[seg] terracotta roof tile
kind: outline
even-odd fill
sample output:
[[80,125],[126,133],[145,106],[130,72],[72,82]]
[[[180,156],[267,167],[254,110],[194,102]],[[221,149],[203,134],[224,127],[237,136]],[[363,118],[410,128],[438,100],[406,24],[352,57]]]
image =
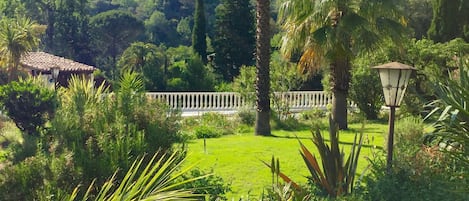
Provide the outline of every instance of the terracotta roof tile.
[[23,67],[28,68],[39,71],[50,71],[51,67],[59,67],[61,71],[78,72],[76,71],[86,71],[93,72],[95,69],[95,67],[84,64],[68,59],[43,52],[30,52],[20,60]]

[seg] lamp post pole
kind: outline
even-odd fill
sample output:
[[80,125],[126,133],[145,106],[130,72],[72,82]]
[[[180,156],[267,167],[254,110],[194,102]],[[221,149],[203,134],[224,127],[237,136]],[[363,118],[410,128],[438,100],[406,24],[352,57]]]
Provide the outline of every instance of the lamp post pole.
[[390,106],[389,121],[389,125],[388,123],[389,128],[387,146],[387,169],[387,173],[390,174],[392,169],[393,148],[394,140],[394,132],[395,114],[395,110],[396,106]]

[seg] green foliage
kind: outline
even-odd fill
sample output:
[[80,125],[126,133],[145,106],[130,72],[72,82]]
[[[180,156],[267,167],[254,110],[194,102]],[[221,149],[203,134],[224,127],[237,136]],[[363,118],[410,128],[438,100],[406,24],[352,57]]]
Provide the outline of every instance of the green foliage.
[[[54,149],[58,152],[69,149],[73,154],[73,160],[79,170],[83,171],[83,177],[79,179],[85,183],[97,179],[96,184],[101,185],[107,175],[111,175],[116,169],[126,169],[130,167],[130,161],[145,153],[154,153],[158,150],[171,151],[175,142],[183,142],[184,138],[179,131],[179,114],[169,110],[161,103],[148,100],[143,92],[143,82],[136,73],[127,73],[122,77],[114,94],[108,95],[106,89],[102,86],[95,89],[92,82],[73,78],[70,81],[69,89],[62,90],[60,95],[63,99],[56,117],[51,123],[52,127],[47,137],[50,144],[56,144]],[[120,180],[124,175],[120,172],[115,176]]]
[[250,126],[254,125],[255,120],[256,116],[256,115],[253,109],[248,107],[240,109],[239,109],[236,114],[239,119],[239,121],[243,124],[250,125]]
[[393,159],[393,169],[391,174],[386,174],[386,166],[383,155],[379,155],[370,161],[372,165],[371,172],[365,178],[365,183],[366,187],[363,193],[366,200],[374,200],[393,201],[400,200],[404,201],[423,200],[467,200],[467,189],[464,188],[468,183],[463,173],[468,171],[460,168],[454,168],[458,162],[453,160],[444,153],[439,150],[438,146],[423,146],[422,143],[408,143],[406,144],[396,144],[399,150]]
[[200,199],[198,200],[215,201],[228,200],[225,194],[230,191],[231,191],[230,184],[225,183],[225,182],[221,177],[217,176],[212,173],[208,174],[198,169],[192,169],[191,171],[186,173],[187,174],[182,175],[183,181],[192,178],[196,178],[200,177],[204,175],[209,175],[205,177],[185,184],[184,183],[183,189],[193,189],[193,193],[201,195],[205,195],[205,199]]
[[42,85],[40,85],[39,80],[35,80],[29,77],[28,79],[11,82],[6,85],[1,86],[0,91],[0,100],[1,104],[4,108],[4,112],[13,120],[19,129],[27,134],[38,136],[39,134],[39,130],[44,127],[44,124],[53,117],[57,103],[56,96],[53,90]]
[[201,59],[198,55],[193,53],[193,51],[190,47],[184,46],[180,46],[176,48],[169,48],[167,52],[170,62],[167,75],[169,77],[167,85],[168,85],[168,90],[173,91],[212,91],[214,87],[215,81],[215,75],[210,67],[205,65]]
[[165,48],[160,46],[160,47],[150,43],[134,42],[124,51],[117,64],[117,68],[119,69],[121,75],[128,71],[133,71],[141,74],[144,81],[146,91],[160,91],[166,89],[166,76],[165,71],[167,63],[167,56],[165,52],[164,53]]
[[465,164],[469,164],[469,150],[464,148],[469,146],[469,137],[466,132],[468,128],[467,122],[469,118],[469,111],[467,107],[467,102],[469,95],[468,85],[469,75],[469,61],[467,56],[460,58],[460,65],[458,71],[456,71],[447,78],[443,78],[435,85],[437,100],[433,102],[429,105],[432,110],[428,117],[432,117],[434,119],[433,126],[435,129],[430,136],[437,142],[443,142],[451,149],[450,154]]
[[[219,137],[223,135],[227,135],[232,134],[235,132],[235,128],[236,126],[235,122],[228,119],[225,115],[213,112],[207,112],[209,113],[204,113],[198,120],[196,125],[194,125],[194,134],[195,134],[197,138],[208,138]],[[185,126],[189,126],[191,125],[187,125]]]
[[225,81],[232,81],[238,74],[242,65],[254,65],[255,39],[255,21],[253,7],[249,0],[221,0],[215,11],[216,12],[215,33],[213,40],[213,47],[216,54],[214,60],[216,72],[221,75]]
[[375,70],[371,69],[370,64],[369,55],[368,55],[358,59],[354,62],[355,68],[352,69],[352,76],[349,94],[350,99],[356,103],[361,112],[365,114],[366,118],[372,120],[376,120],[381,109],[384,104],[384,99],[382,89],[381,82],[377,73]]
[[101,69],[105,71],[106,75],[113,80],[117,80],[118,76],[115,66],[119,55],[144,32],[144,26],[142,22],[134,17],[131,13],[116,10],[112,10],[97,14],[90,19],[90,27],[94,45],[99,53],[96,57],[96,63]]
[[49,27],[49,33],[52,28],[53,30],[53,41],[46,49],[53,52],[53,54],[58,55],[84,63],[89,64],[93,64],[93,50],[91,46],[91,40],[89,19],[87,11],[88,6],[86,1],[74,1],[69,0],[65,1],[56,1],[55,5],[54,18],[52,24],[53,28]]
[[[140,200],[195,200],[203,195],[194,194],[190,189],[183,189],[184,184],[205,178],[211,175],[200,175],[188,178],[183,178],[183,175],[193,168],[194,164],[181,170],[180,169],[184,160],[179,159],[180,153],[176,152],[170,155],[155,153],[149,162],[145,164],[145,158],[136,159],[130,167],[122,180],[117,180],[116,173],[101,186],[99,186],[99,191],[95,199],[89,195],[93,191],[94,183],[89,186],[82,200],[87,200],[91,199],[98,201],[125,200],[123,201]],[[78,187],[71,194],[68,200],[74,201],[78,194]],[[179,177],[184,179],[178,181]]]
[[464,38],[467,42],[469,39],[469,35],[465,35],[466,33],[464,32],[467,27],[468,19],[467,9],[469,8],[469,3],[464,0],[451,1],[447,0],[433,0],[433,18],[428,33],[429,38],[436,42],[446,42],[456,38]]
[[69,152],[52,157],[45,155],[37,155],[26,159],[17,164],[5,166],[0,175],[0,191],[2,195],[2,200],[8,201],[21,200],[61,200],[63,195],[67,193],[68,189],[71,189],[80,183],[74,179],[79,177],[81,173],[74,166],[72,156]]
[[222,136],[223,133],[214,126],[204,125],[199,125],[201,126],[197,126],[194,130],[194,132],[197,138],[216,138]]
[[414,116],[422,115],[426,115],[426,111],[424,105],[435,99],[435,95],[433,83],[437,82],[442,77],[447,77],[449,71],[453,71],[457,66],[455,58],[459,55],[466,55],[469,51],[469,45],[461,39],[452,40],[446,43],[436,43],[427,39],[417,40],[413,39],[407,41],[402,45],[397,45],[388,41],[384,43],[381,50],[376,51],[372,54],[366,54],[355,61],[357,64],[363,63],[369,66],[375,66],[392,61],[398,61],[402,63],[410,64],[418,69],[410,80],[403,100],[401,106],[401,112],[410,114]]

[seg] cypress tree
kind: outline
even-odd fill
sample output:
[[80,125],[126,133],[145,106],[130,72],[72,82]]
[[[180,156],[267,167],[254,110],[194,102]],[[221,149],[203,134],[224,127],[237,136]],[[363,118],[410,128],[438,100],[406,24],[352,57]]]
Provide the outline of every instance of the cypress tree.
[[204,1],[202,0],[196,0],[194,16],[194,26],[192,32],[192,46],[195,52],[198,53],[204,63],[206,63],[207,62],[206,53],[207,46],[206,41],[206,21],[204,11]]
[[433,16],[431,25],[428,31],[429,38],[436,42],[446,42],[458,37],[463,37],[463,31],[462,31],[464,24],[460,24],[466,20],[460,18],[460,12],[468,12],[460,10],[460,6],[463,5],[465,0],[433,0]]

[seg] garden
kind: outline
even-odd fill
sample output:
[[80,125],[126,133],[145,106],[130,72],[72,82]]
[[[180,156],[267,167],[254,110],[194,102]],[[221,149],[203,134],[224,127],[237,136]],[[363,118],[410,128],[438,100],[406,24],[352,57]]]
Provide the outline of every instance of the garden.
[[[35,1],[9,0],[0,3],[0,201],[69,201],[154,200],[325,201],[340,200],[361,201],[469,201],[469,27],[469,0],[411,0],[399,1],[377,0],[339,0],[317,1],[289,0],[234,0],[196,1],[96,0]],[[147,92],[214,92],[237,93],[247,103],[233,114],[209,112],[194,116],[183,116],[181,108],[173,108],[161,100],[147,96]],[[325,107],[296,111],[274,93],[321,90],[331,95]],[[373,68],[390,62],[412,68],[408,83],[393,88],[387,84],[385,77]],[[44,52],[64,62],[66,66],[48,66],[38,69],[23,59],[34,51]],[[86,64],[92,73],[85,76],[69,71],[77,63]],[[390,89],[404,96],[393,104],[388,103]],[[42,58],[32,58],[39,63]]]

